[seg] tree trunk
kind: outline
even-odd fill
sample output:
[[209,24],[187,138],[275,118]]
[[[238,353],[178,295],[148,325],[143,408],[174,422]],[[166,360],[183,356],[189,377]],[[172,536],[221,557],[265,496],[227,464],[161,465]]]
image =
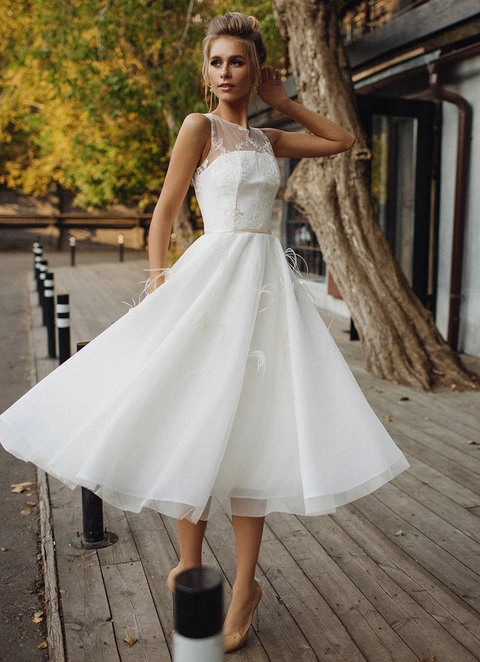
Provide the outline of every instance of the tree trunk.
[[459,388],[476,388],[478,379],[463,367],[458,357],[440,335],[430,312],[426,310],[412,290],[375,218],[369,184],[369,161],[371,156],[359,118],[347,55],[340,32],[333,0],[273,0],[275,18],[282,34],[286,40],[299,95],[305,106],[336,122],[357,137],[357,143],[347,152],[329,157],[302,159],[295,169],[287,185],[285,200],[294,204],[307,218],[316,234],[325,260],[350,310],[362,342],[367,369],[377,377],[427,390],[442,386],[455,384]]

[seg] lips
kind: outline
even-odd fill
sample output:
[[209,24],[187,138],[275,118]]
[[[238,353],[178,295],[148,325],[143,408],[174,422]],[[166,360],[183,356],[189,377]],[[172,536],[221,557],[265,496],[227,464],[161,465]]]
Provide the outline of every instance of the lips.
[[232,89],[234,86],[230,84],[222,84],[218,86],[219,88],[225,90]]

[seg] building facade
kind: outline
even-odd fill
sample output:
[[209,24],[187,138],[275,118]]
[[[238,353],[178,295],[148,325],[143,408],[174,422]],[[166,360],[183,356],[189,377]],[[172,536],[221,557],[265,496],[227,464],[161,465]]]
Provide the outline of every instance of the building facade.
[[[434,315],[438,328],[454,349],[476,356],[480,354],[480,2],[476,0],[353,0],[344,4],[341,16],[343,33],[351,66],[359,113],[372,151],[371,188],[378,221],[416,294]],[[290,246],[304,259],[299,266],[309,287],[325,308],[348,317],[349,312],[323,261],[320,248],[308,221],[282,199],[282,187],[275,211],[274,227],[285,248]],[[302,127],[259,103],[257,111],[252,108],[250,122],[254,126],[275,126],[284,130],[301,131]],[[285,185],[296,163],[294,159],[278,159]],[[291,98],[297,97],[294,81],[290,77],[285,84]]]

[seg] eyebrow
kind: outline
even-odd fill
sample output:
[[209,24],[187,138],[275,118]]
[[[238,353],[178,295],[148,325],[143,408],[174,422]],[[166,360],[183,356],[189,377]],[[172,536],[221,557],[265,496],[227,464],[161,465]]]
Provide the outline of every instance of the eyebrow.
[[[245,59],[245,56],[241,55],[242,54],[238,54],[236,55],[232,55],[228,57],[231,59],[236,58],[240,58]],[[218,55],[212,55],[211,57],[210,55],[210,60],[217,58],[217,59],[221,59],[222,56]]]

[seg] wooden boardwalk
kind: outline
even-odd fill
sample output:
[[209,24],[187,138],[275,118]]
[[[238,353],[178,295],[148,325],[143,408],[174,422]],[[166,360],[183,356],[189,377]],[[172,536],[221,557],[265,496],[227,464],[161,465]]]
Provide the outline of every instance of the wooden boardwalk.
[[[259,607],[259,631],[251,629],[247,645],[227,658],[247,661],[396,662],[473,662],[480,659],[480,445],[467,442],[480,442],[480,395],[467,393],[427,394],[374,379],[364,371],[360,343],[348,341],[347,321],[336,317],[329,328],[371,404],[412,466],[376,492],[345,506],[332,515],[312,518],[270,513],[267,517],[256,576],[263,580],[264,594]],[[71,536],[82,530],[80,488],[73,491],[49,476],[50,502],[43,505],[44,517],[50,504],[57,570],[58,588],[52,570],[47,570],[53,605],[57,595],[67,662],[166,662],[170,660],[172,621],[171,595],[166,586],[167,573],[177,562],[178,548],[174,520],[147,509],[137,515],[104,505],[106,528],[118,534],[119,542],[99,551],[80,551],[68,545]],[[70,292],[73,349],[77,340],[90,340],[129,309],[122,301],[138,300],[148,265],[146,259],[133,262],[93,264],[55,268],[56,292]],[[219,569],[225,577],[225,610],[228,606],[235,570],[234,536],[228,516],[219,509],[208,524],[204,548],[204,563]],[[57,361],[46,359],[46,337],[32,284],[30,282],[31,328],[37,380],[56,367]],[[58,621],[52,613],[49,643],[52,660],[64,660]],[[128,636],[138,640],[132,647],[123,640]],[[327,325],[333,314],[325,313]]]

